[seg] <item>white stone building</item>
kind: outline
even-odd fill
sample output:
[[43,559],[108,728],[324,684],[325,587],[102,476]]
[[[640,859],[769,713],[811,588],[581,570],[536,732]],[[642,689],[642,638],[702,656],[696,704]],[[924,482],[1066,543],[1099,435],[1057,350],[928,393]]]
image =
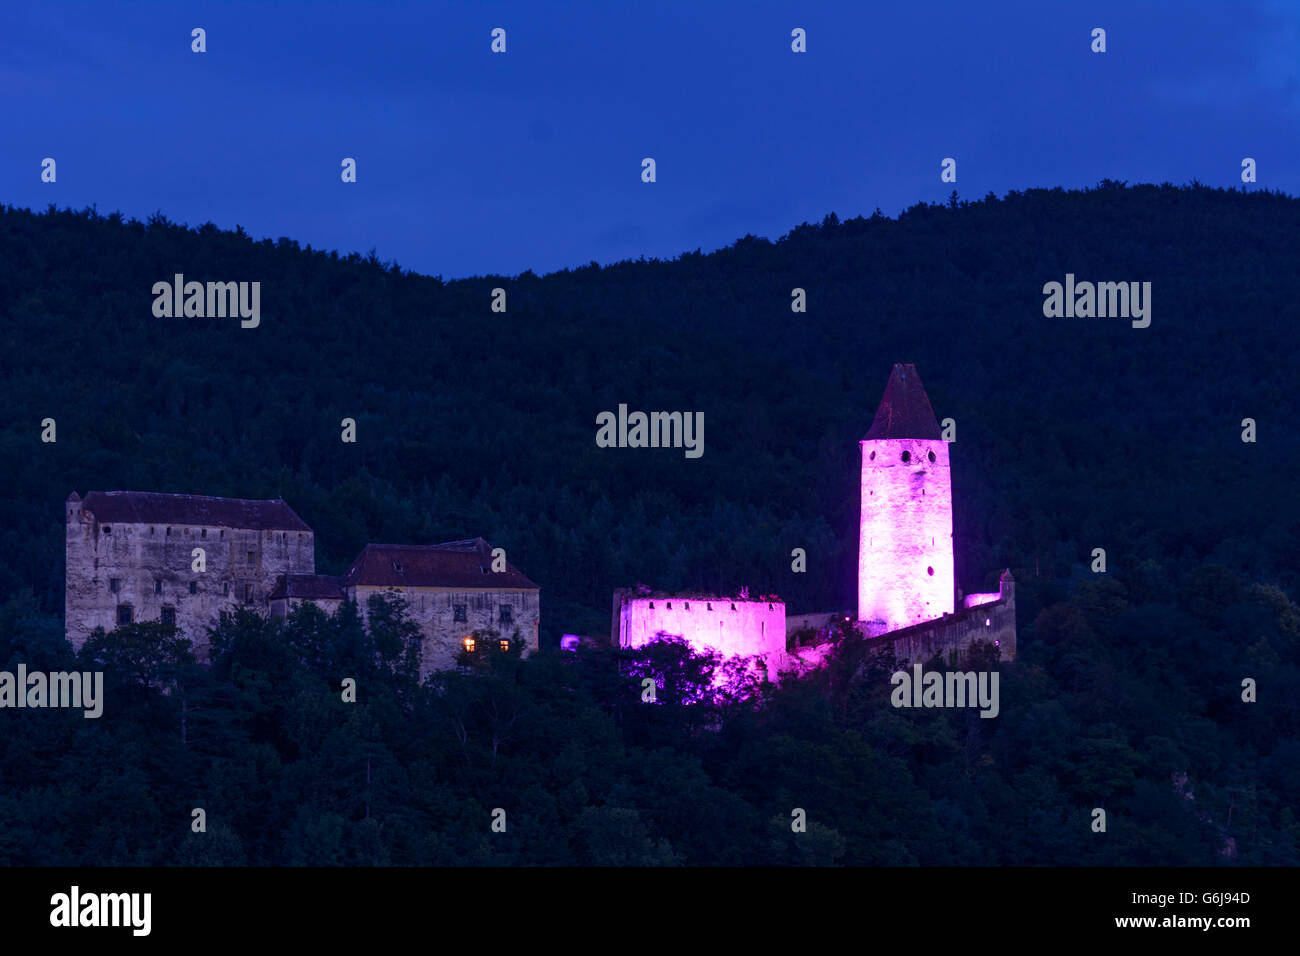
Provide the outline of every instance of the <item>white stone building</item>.
[[66,501],[66,535],[65,634],[78,650],[97,626],[109,632],[120,624],[149,620],[174,624],[193,645],[200,660],[207,654],[207,627],[216,620],[220,610],[243,604],[263,609],[279,575],[314,572],[314,532],[283,500],[253,500],[121,491],[91,492],[83,500],[74,491]]

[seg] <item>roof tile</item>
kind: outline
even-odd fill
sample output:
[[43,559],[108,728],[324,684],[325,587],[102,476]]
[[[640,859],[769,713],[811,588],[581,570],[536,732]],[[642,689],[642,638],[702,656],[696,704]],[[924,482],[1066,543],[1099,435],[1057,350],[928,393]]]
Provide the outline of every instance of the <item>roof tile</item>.
[[537,585],[508,563],[504,571],[492,572],[491,546],[481,538],[430,545],[396,545],[368,544],[342,578],[345,586],[400,587],[444,587],[474,589],[539,589]]
[[82,506],[101,523],[124,523],[198,525],[238,529],[277,530],[308,532],[312,530],[282,499],[257,500],[127,491],[89,491]]

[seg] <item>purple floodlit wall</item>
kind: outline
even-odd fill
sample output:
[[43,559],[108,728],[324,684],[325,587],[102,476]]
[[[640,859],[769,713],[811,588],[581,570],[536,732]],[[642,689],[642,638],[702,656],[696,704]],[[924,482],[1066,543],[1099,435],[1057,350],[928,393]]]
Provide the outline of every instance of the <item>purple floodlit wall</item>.
[[858,617],[870,637],[936,618],[954,611],[954,569],[952,531],[952,502],[948,444],[941,439],[896,439],[862,440],[861,518],[858,581]]
[[987,593],[981,592],[966,595],[963,600],[963,608],[968,608],[980,605],[992,603],[1000,599],[1002,595],[998,592]]
[[629,597],[621,597],[618,609],[618,646],[625,648],[639,647],[658,639],[660,634],[682,637],[696,650],[713,649],[725,656],[758,656],[762,658],[770,680],[776,680],[779,672],[786,664],[786,636],[785,605],[782,601],[740,600],[729,597]]

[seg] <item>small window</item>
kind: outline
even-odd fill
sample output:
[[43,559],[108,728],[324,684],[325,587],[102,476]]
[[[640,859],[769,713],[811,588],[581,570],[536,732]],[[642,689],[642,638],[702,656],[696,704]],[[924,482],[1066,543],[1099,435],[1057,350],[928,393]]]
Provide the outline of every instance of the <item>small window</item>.
[[910,451],[906,450],[902,452],[901,459],[904,463],[908,463],[911,459]]
[[253,604],[253,593],[254,589],[252,584],[244,584],[244,604]]
[[927,572],[929,576],[933,576],[934,575],[934,571],[933,567],[927,567]]
[[653,601],[649,602],[649,609],[654,609],[655,606]]
[[168,527],[166,530],[166,536],[171,536],[172,532],[172,528]]
[[205,528],[201,530],[201,536],[202,538],[206,538],[207,529]]
[[133,609],[131,605],[124,604],[118,605],[116,618],[118,626],[132,623],[133,617]]
[[176,622],[176,612],[174,607],[166,606],[161,609],[161,623],[166,626],[175,626]]
[[690,607],[689,602],[685,602],[685,610],[689,611]]
[[120,592],[121,586],[121,578],[110,578],[109,587],[110,585],[110,591],[114,593]]
[[732,611],[736,611],[737,610],[736,606],[733,602],[731,605],[731,609]]
[[102,530],[103,534],[108,535],[112,534],[112,530],[111,526],[103,526]]
[[155,579],[155,594],[160,596],[163,592],[163,583],[161,579]]
[[500,623],[505,624],[513,623],[513,610],[511,606],[505,605],[501,605],[499,608],[499,619]]
[[229,595],[229,582],[223,582],[223,595]]
[[936,461],[936,457],[934,452],[930,451],[928,454],[928,460],[932,463]]
[[197,594],[197,581],[191,581],[188,586],[190,594]]
[[665,603],[667,604],[666,605],[667,609],[671,609],[672,605],[670,601]]
[[399,573],[403,573],[403,565],[396,560],[392,560],[392,565],[394,570]]
[[510,641],[507,639],[501,639],[499,642],[500,651],[505,652],[509,652],[510,648]]
[[252,566],[255,562],[255,552],[251,550],[247,552],[247,563]]
[[151,526],[149,530],[149,534],[152,535],[156,534],[155,533],[155,528]]
[[873,460],[876,456],[876,452],[872,451],[869,456],[869,460]]
[[471,637],[467,637],[463,639],[463,647],[466,653],[474,653],[476,648],[475,638]]
[[454,622],[467,622],[467,605],[463,604],[456,604],[454,607]]
[[224,539],[224,530],[220,530],[219,533],[219,538]]

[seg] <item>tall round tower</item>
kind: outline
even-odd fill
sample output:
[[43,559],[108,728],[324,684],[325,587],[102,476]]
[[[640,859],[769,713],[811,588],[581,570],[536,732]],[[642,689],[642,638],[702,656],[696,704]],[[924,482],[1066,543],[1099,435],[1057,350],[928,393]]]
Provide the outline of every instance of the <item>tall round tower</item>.
[[858,618],[871,637],[954,611],[954,568],[952,530],[952,499],[948,448],[914,364],[895,364],[871,427],[862,442],[860,543],[858,577]]

